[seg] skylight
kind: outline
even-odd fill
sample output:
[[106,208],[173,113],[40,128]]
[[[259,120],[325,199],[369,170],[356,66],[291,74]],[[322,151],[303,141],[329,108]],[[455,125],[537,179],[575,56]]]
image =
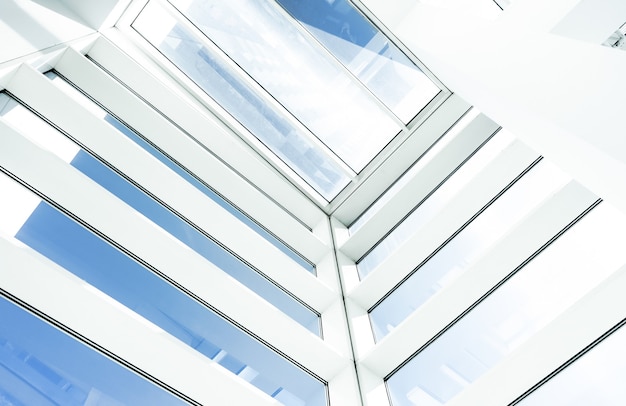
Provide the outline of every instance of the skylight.
[[418,67],[346,0],[297,2],[292,0],[241,0],[225,2],[214,0],[151,0],[131,26],[192,80],[275,155],[271,160],[280,159],[329,202],[354,179],[440,90]]

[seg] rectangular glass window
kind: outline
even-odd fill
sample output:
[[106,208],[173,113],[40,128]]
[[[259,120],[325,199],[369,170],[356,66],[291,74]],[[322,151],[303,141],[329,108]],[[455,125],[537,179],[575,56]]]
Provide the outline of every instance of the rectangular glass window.
[[471,158],[461,166],[439,187],[425,200],[420,204],[381,241],[356,264],[359,276],[363,278],[370,273],[406,241],[414,235],[446,205],[466,184],[492,161],[505,148],[515,139],[509,132],[500,131]]
[[243,284],[309,330],[319,336],[321,332],[319,315],[303,304],[273,282],[252,268],[193,226],[179,217],[167,208],[114,171],[29,110],[4,94],[0,94],[0,118],[14,127],[33,142],[54,153],[152,221],[225,272]]
[[542,161],[534,167],[465,228],[401,284],[394,289],[387,297],[369,312],[375,338],[379,340],[385,336],[430,298],[453,282],[504,235],[547,198],[565,185],[569,178],[550,163]]
[[506,281],[462,318],[450,327],[431,344],[422,350],[388,378],[387,383],[389,393],[394,406],[413,405],[442,405],[447,403],[557,317],[615,271],[626,260],[623,248],[626,226],[625,218],[611,206],[601,204],[587,214],[543,251]]
[[277,0],[291,15],[299,21],[314,38],[318,41],[391,110],[405,123],[409,122],[440,90],[409,58],[347,0],[310,0],[306,1],[290,0]]
[[162,388],[155,385],[90,347],[61,331],[0,295],[0,379],[0,405],[13,406],[30,405],[47,406],[66,405],[70,406],[89,405],[138,405],[142,404],[182,406],[189,404]]
[[[0,179],[0,193],[13,199],[0,199],[0,232],[17,244],[23,244],[30,247],[128,308],[238,376],[284,404],[297,406],[306,405],[322,406],[327,404],[325,384],[287,360],[210,309],[184,293],[115,247],[29,191],[2,173]],[[146,402],[131,402],[131,404],[141,404]]]
[[568,405],[621,405],[626,397],[626,361],[626,329],[622,326],[586,353],[519,402],[514,404],[521,406]]
[[248,0],[232,3],[213,0],[151,0],[131,25],[133,29],[167,58],[265,146],[329,202],[375,158],[441,90],[394,44],[348,1],[340,0],[331,2],[319,0],[305,2],[261,0]]
[[376,104],[370,93],[366,91],[313,41],[298,29],[298,25],[271,0],[240,1],[236,3],[216,0],[168,0],[194,25],[246,73],[301,122],[355,172],[360,172],[367,164],[401,129],[399,124]]
[[240,72],[234,70],[231,64],[213,50],[205,36],[192,30],[168,13],[158,3],[150,2],[133,24],[134,28],[148,41],[257,138],[327,200],[331,200],[350,182],[350,178],[339,162],[324,151],[324,147],[313,140],[306,134],[306,130],[295,124],[286,111],[272,107],[271,100],[257,89],[250,86]]
[[93,113],[104,120],[143,149],[180,176],[186,181],[222,207],[254,231],[283,252],[309,272],[315,274],[315,267],[296,252],[259,225],[190,173],[138,134],[84,94],[56,73],[51,71],[45,74],[69,95],[86,107]]

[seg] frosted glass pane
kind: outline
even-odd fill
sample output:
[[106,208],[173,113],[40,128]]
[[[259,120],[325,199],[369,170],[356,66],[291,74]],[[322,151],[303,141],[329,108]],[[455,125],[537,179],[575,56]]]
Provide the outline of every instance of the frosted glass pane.
[[542,161],[533,168],[430,259],[369,313],[376,339],[379,340],[390,332],[425,302],[454,281],[524,217],[569,181],[569,177],[548,162]]
[[441,405],[446,404],[473,382],[497,364],[619,268],[626,258],[623,247],[626,230],[626,222],[621,214],[607,205],[601,204],[587,215],[459,321],[390,377],[387,383],[393,406],[416,405]]

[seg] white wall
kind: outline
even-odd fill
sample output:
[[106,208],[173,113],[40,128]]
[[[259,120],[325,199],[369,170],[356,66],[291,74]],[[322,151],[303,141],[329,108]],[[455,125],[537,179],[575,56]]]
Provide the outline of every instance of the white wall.
[[57,45],[81,38],[94,32],[94,30],[85,25],[77,15],[58,0],[39,0],[35,1],[21,0],[0,0],[0,38],[2,38],[2,46],[0,46],[0,66],[4,63],[53,47]]
[[[397,8],[403,10],[402,16],[391,12],[382,15],[383,21],[446,86],[561,167],[598,195],[611,202],[626,212],[626,189],[622,186],[626,180],[626,147],[624,115],[626,87],[622,72],[626,72],[626,54],[589,41],[613,31],[626,20],[626,2],[618,0],[587,1],[565,0],[556,1],[522,0],[515,2],[493,21],[453,10],[416,2],[397,1]],[[385,8],[383,0],[365,0],[365,4],[375,12]]]
[[98,29],[107,28],[113,26],[122,13],[129,4],[131,0],[99,0],[95,1],[73,0],[59,0],[70,8],[80,16],[87,24],[90,28]]

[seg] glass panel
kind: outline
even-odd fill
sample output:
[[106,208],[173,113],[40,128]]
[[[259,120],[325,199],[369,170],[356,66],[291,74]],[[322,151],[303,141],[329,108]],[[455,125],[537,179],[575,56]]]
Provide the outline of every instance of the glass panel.
[[[0,200],[0,234],[4,234],[17,244],[25,244],[55,262],[97,289],[177,338],[200,353],[218,363],[248,382],[287,405],[326,405],[325,385],[255,339],[138,263],[3,174],[0,177],[0,194],[14,198]],[[145,404],[141,401],[129,404]]]
[[626,328],[622,327],[601,342],[590,351],[570,365],[517,404],[521,406],[565,405],[572,406],[605,405],[622,405],[626,396],[626,362]]
[[305,134],[291,123],[284,113],[272,108],[263,95],[258,94],[221,59],[217,56],[205,45],[206,37],[194,34],[162,9],[158,4],[150,2],[134,23],[133,27],[236,119],[327,200],[331,200],[351,181],[339,165],[326,155],[322,148],[309,140]]
[[92,113],[103,119],[110,124],[120,132],[138,145],[180,176],[189,183],[257,233],[275,246],[309,272],[315,273],[315,267],[287,246],[232,205],[169,158],[131,129],[111,115],[106,111],[54,72],[49,72],[45,75],[52,80],[68,94],[77,100],[85,107],[89,108]]
[[245,0],[234,2],[226,2],[218,0],[170,0],[185,16],[247,73],[287,109],[356,172],[361,171],[367,164],[400,130],[400,126],[376,104],[370,93],[361,88],[354,79],[335,63],[331,62],[326,53],[299,30],[296,24],[271,0]]
[[509,132],[500,131],[469,160],[437,189],[390,233],[382,240],[365,256],[357,264],[358,275],[362,278],[370,273],[406,241],[415,234],[430,220],[438,214],[467,183],[483,169],[505,148],[514,140],[513,136]]
[[292,0],[277,0],[289,13],[301,22],[303,26],[382,101],[389,108],[402,120],[407,123],[439,92],[439,88],[400,50],[347,0],[310,0],[306,1]]
[[378,341],[390,332],[431,297],[454,281],[513,227],[529,213],[564,185],[570,178],[548,162],[542,161],[499,198],[404,282],[369,313],[375,337]]
[[608,205],[602,204],[593,210],[478,305],[459,321],[390,377],[387,382],[393,405],[439,405],[446,404],[473,382],[522,345],[537,332],[552,321],[615,271],[626,259],[623,248],[626,226],[624,217]]
[[[0,117],[14,127],[29,139],[56,154],[74,167],[141,213],[225,272],[233,277],[318,336],[321,334],[319,316],[215,242],[193,227],[81,148],[33,113],[4,94],[0,94],[0,106],[5,105],[0,111]],[[63,153],[59,150],[63,146]]]
[[35,405],[43,406],[66,405],[71,406],[88,405],[137,405],[141,404],[164,405],[189,405],[187,403],[118,364],[100,353],[78,341],[4,298],[0,296],[0,378],[0,405],[13,406],[22,406]]

